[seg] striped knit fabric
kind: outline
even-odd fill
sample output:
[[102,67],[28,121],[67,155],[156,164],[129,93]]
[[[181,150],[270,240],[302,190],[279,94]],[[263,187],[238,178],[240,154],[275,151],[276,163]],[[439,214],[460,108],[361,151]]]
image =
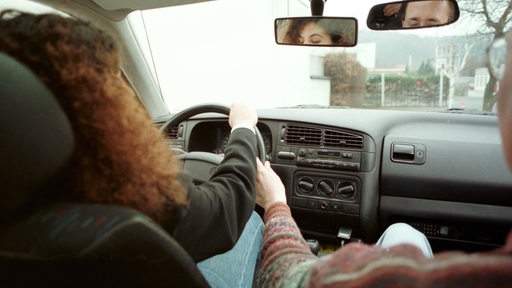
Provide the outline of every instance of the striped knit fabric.
[[266,225],[262,250],[262,263],[256,279],[256,287],[512,287],[512,232],[509,236],[505,247],[491,252],[469,254],[461,252],[445,252],[438,254],[432,259],[426,258],[420,250],[410,245],[400,245],[385,249],[378,246],[355,243],[350,243],[329,256],[318,257],[311,253],[309,247],[301,235],[286,203],[278,202],[268,207],[264,218]]

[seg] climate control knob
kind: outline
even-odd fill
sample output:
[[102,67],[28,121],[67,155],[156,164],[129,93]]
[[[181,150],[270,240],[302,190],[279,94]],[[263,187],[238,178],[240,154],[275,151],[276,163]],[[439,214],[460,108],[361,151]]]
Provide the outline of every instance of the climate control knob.
[[327,180],[321,180],[318,184],[318,190],[323,193],[327,195],[329,195],[333,194],[334,190],[334,186],[332,182]]
[[355,187],[353,183],[348,182],[344,182],[339,185],[337,192],[342,198],[351,198],[354,196],[355,192]]
[[314,181],[312,178],[308,177],[303,177],[298,180],[298,186],[299,190],[303,193],[311,193],[314,189]]

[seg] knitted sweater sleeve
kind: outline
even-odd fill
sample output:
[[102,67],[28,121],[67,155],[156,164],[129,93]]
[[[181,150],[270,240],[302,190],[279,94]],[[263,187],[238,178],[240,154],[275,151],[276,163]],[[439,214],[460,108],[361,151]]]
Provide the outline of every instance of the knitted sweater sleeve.
[[492,251],[476,253],[450,252],[439,253],[432,259],[426,258],[418,248],[412,245],[404,244],[387,248],[359,243],[349,243],[329,256],[317,257],[312,254],[297,225],[291,216],[290,208],[284,203],[274,203],[265,212],[265,229],[261,254],[262,260],[256,279],[256,287],[412,287],[512,287],[512,231],[505,246]]
[[260,269],[257,275],[256,283],[256,287],[296,287],[301,286],[306,278],[309,270],[308,267],[319,259],[310,251],[310,248],[302,236],[296,223],[292,218],[290,209],[284,202],[276,202],[266,209],[264,217],[265,225],[265,229],[261,254],[262,260]]

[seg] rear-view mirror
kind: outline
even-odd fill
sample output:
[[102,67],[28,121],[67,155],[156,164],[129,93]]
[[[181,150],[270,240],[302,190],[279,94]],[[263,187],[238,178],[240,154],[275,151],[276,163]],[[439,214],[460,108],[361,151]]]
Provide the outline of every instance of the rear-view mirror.
[[275,39],[277,44],[288,45],[321,46],[330,47],[354,47],[357,43],[357,19],[349,17],[325,17],[320,16],[316,17],[305,17],[277,18],[275,21]]
[[408,0],[385,3],[374,6],[370,11],[367,20],[367,27],[373,30],[390,30],[413,29],[441,26],[451,24],[458,20],[460,13],[458,5],[455,0]]

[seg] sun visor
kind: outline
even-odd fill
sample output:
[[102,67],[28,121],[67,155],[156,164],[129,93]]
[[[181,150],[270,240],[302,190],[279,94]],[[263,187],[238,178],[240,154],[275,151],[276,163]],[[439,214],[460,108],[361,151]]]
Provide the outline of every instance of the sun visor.
[[142,10],[182,5],[199,3],[202,2],[213,1],[211,0],[146,0],[142,1],[138,0],[90,0],[102,8],[106,10],[120,10],[125,9],[138,10]]

